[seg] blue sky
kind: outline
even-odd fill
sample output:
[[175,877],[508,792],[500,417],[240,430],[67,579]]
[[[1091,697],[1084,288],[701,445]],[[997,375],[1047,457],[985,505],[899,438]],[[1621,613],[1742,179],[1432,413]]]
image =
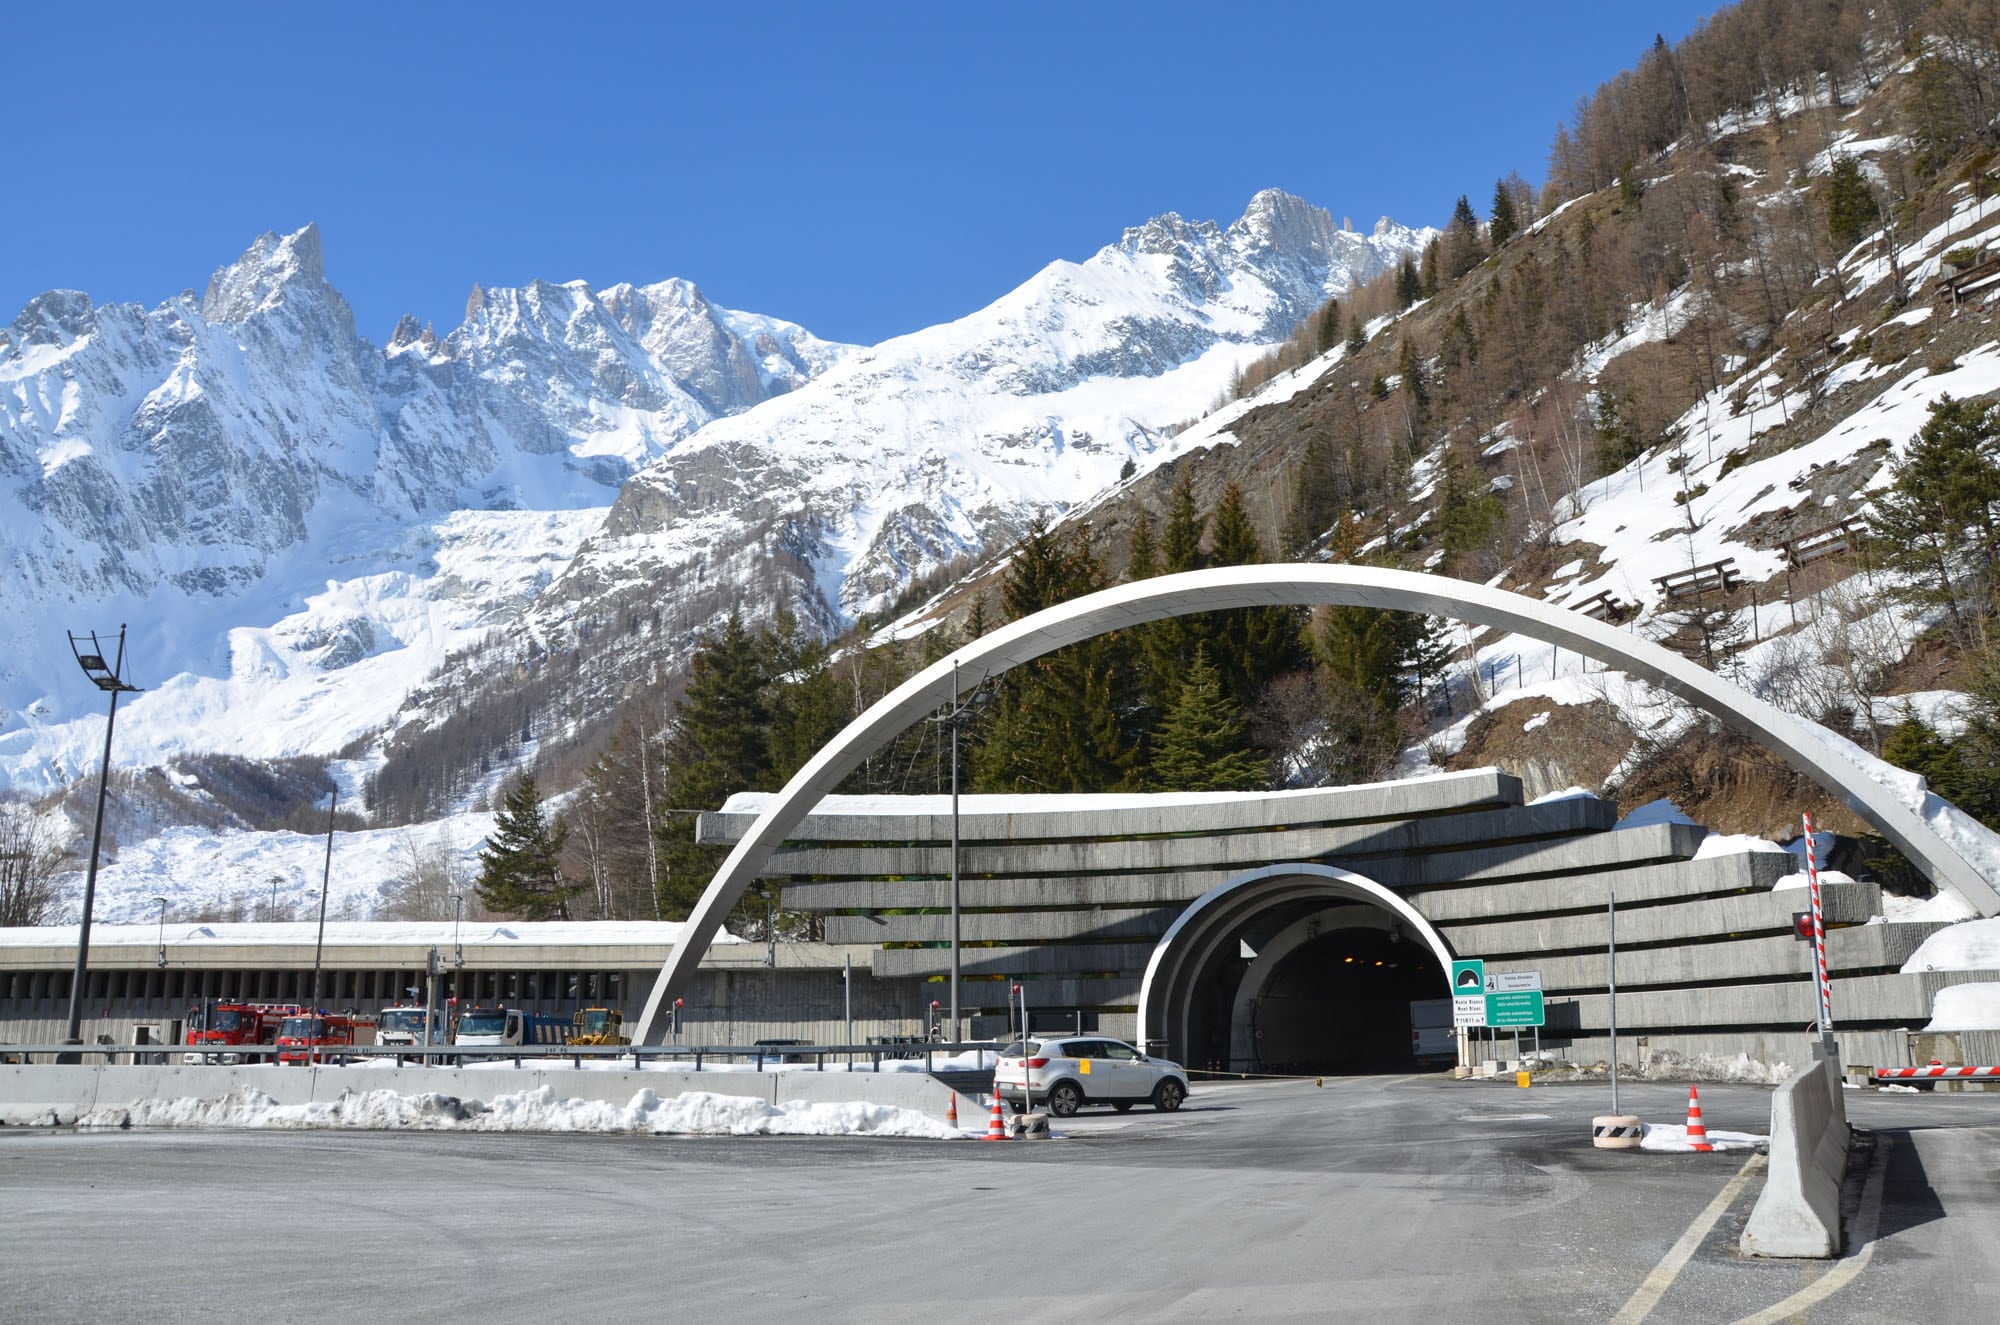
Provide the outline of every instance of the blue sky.
[[205,280],[260,232],[321,224],[329,278],[353,303],[360,331],[380,344],[403,312],[455,327],[471,286],[582,278],[598,286],[685,276],[723,305],[790,318],[831,339],[871,342],[973,311],[1058,257],[1079,260],[1161,211],[1228,222],[1260,187],[1281,186],[1365,227],[1385,213],[1410,224],[1442,224],[1460,192],[1484,212],[1496,178],[1515,168],[1539,185],[1551,135],[1582,95],[1636,60],[1657,32],[1678,40],[1714,3],[1557,0],[1521,5],[1178,4],[784,4],[27,5],[9,16],[0,67],[12,121],[0,206],[0,320],[49,287],[149,305]]

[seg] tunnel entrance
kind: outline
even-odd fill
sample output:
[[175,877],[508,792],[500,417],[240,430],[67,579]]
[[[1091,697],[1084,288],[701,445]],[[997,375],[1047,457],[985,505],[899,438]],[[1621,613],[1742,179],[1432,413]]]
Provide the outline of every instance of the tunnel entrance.
[[1333,1073],[1413,1070],[1417,1067],[1412,1040],[1411,1002],[1438,998],[1447,981],[1436,960],[1418,944],[1407,941],[1400,933],[1376,928],[1345,928],[1326,933],[1297,947],[1276,964],[1261,990],[1239,998],[1256,1071]]
[[1220,1071],[1322,1074],[1427,1070],[1436,1066],[1436,1058],[1417,1059],[1411,1005],[1448,999],[1447,967],[1453,955],[1427,920],[1405,899],[1373,881],[1336,867],[1302,863],[1266,867],[1221,885],[1190,905],[1157,946],[1141,990],[1140,1023],[1149,1046],[1194,1068]]

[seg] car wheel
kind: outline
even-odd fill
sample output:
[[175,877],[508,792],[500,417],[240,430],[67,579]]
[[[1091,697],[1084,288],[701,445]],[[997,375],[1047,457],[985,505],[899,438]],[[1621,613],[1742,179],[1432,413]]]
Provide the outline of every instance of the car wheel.
[[1120,1101],[1113,1104],[1114,1109],[1120,1113],[1125,1113],[1130,1111],[1134,1106],[1133,1101]]
[[1075,1083],[1066,1081],[1058,1083],[1050,1088],[1047,1099],[1049,1113],[1059,1117],[1070,1117],[1076,1113],[1084,1101],[1082,1092]]
[[1172,1112],[1179,1109],[1187,1094],[1185,1086],[1176,1079],[1169,1078],[1161,1081],[1154,1092],[1153,1104],[1157,1111]]

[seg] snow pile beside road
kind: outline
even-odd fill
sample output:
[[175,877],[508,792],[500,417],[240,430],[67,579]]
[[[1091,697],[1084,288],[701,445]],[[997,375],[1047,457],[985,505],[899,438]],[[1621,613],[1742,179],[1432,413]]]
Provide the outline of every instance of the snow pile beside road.
[[[1694,1148],[1687,1138],[1687,1127],[1683,1124],[1657,1124],[1645,1123],[1641,1147],[1645,1151],[1673,1153],[1694,1153]],[[1752,1149],[1768,1144],[1768,1136],[1717,1129],[1706,1129],[1708,1143],[1716,1151]]]
[[858,1102],[794,1102],[776,1106],[755,1098],[693,1092],[664,1100],[650,1088],[638,1091],[627,1105],[558,1096],[552,1088],[545,1086],[480,1103],[438,1094],[405,1095],[388,1090],[348,1091],[335,1100],[288,1106],[249,1086],[215,1099],[141,1100],[125,1106],[100,1106],[78,1117],[79,1128],[205,1128],[500,1131],[706,1135],[868,1136],[931,1139],[961,1139],[963,1132],[911,1109]]

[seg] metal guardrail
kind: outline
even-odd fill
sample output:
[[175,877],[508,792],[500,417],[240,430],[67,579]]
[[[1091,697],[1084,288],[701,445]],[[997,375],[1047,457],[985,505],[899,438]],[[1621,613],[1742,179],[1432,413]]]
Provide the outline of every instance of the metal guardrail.
[[[882,1062],[924,1060],[926,1071],[936,1071],[938,1059],[975,1051],[996,1052],[1002,1041],[907,1044],[745,1046],[739,1045],[543,1045],[329,1046],[316,1049],[314,1066],[342,1066],[358,1059],[394,1059],[398,1066],[461,1066],[465,1060],[511,1060],[518,1068],[528,1061],[565,1061],[580,1070],[584,1059],[632,1060],[635,1071],[649,1063],[690,1064],[696,1072],[718,1062],[752,1062],[760,1072],[765,1066],[813,1062],[815,1070],[825,1071],[829,1059],[843,1061],[847,1070],[881,1070]],[[296,1047],[267,1045],[206,1046],[156,1043],[138,1044],[0,1044],[0,1065],[70,1064],[129,1055],[143,1065],[304,1066],[275,1063],[277,1054],[302,1052]],[[231,1065],[220,1063],[225,1054],[243,1060]],[[188,1054],[211,1062],[185,1064]]]

